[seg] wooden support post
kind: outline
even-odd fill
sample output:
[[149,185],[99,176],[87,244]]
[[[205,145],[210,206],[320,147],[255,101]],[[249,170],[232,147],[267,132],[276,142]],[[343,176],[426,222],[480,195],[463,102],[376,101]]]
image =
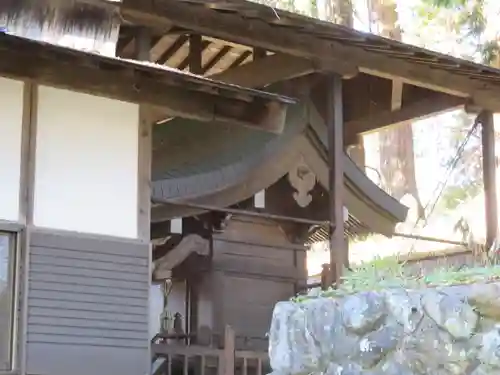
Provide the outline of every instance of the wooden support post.
[[483,165],[483,175],[485,199],[485,213],[486,235],[486,245],[488,250],[492,246],[496,238],[498,230],[497,194],[496,193],[497,188],[496,183],[496,168],[495,145],[495,135],[493,113],[490,111],[484,111],[481,113],[482,137]]
[[[152,145],[152,122],[147,109],[144,105],[140,107],[139,132],[139,140],[138,189],[138,232],[140,237],[144,240],[149,241],[151,237],[151,169]],[[152,40],[150,30],[142,26],[137,33],[135,41],[135,55],[138,60],[146,61],[150,61],[150,55]]]
[[330,275],[329,286],[333,283],[338,284],[342,275],[343,267],[348,265],[348,258],[347,249],[344,239],[344,222],[343,199],[344,192],[343,157],[344,150],[343,143],[343,113],[342,90],[342,77],[336,74],[330,76],[327,94],[326,122],[328,127],[329,194],[330,244]]
[[202,39],[201,35],[197,34],[191,34],[189,37],[189,56],[188,54],[189,62],[189,69],[190,73],[197,74],[202,74],[202,53],[203,49],[202,44]]
[[150,53],[152,46],[152,40],[151,33],[149,29],[145,27],[141,27],[138,31],[136,38],[135,49],[135,55],[138,60],[146,61],[150,61]]
[[256,47],[254,47],[252,52],[253,54],[253,59],[254,61],[262,58],[265,58],[267,54],[265,49],[260,48]]
[[[198,332],[199,324],[199,306],[200,290],[199,292],[201,281],[202,281],[199,274],[190,273],[186,284],[189,289],[189,316],[185,319],[189,319],[189,329],[188,333],[192,334]],[[188,345],[196,345],[197,343],[196,336],[194,336],[189,338]]]
[[235,369],[235,333],[231,326],[226,325],[224,333],[224,346],[223,350],[219,359],[219,368],[218,375],[234,375]]
[[323,264],[322,267],[320,285],[322,290],[326,290],[332,285],[331,280],[331,274],[329,264]]

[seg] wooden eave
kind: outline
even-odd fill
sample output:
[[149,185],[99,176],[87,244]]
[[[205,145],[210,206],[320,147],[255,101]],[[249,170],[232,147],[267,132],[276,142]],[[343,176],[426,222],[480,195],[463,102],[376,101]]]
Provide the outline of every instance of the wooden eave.
[[[265,209],[277,209],[273,213],[296,217],[304,217],[320,221],[328,220],[328,201],[324,191],[328,186],[327,129],[323,119],[312,103],[301,103],[288,110],[287,126],[282,135],[248,145],[248,139],[254,138],[249,131],[236,128],[232,131],[221,124],[212,127],[212,134],[203,133],[198,136],[188,137],[197,132],[189,124],[189,120],[175,119],[167,128],[179,131],[168,130],[168,135],[154,139],[157,147],[153,154],[152,199],[183,202],[215,207],[227,207],[246,200],[265,188],[269,203]],[[377,186],[355,164],[347,155],[343,153],[345,205],[349,210],[351,218],[346,227],[346,234],[354,236],[371,231],[390,236],[396,224],[405,220],[408,209]],[[315,197],[311,206],[304,210],[290,211],[290,206],[280,206],[283,190],[276,193],[275,182],[284,177],[299,162],[306,162],[322,187],[321,195]],[[152,207],[151,219],[153,223],[199,214],[205,209],[173,204],[163,204]],[[220,152],[231,156],[231,160],[224,158],[211,161],[209,154],[203,151],[204,146],[214,155]],[[230,149],[226,149],[227,139],[232,140]],[[283,194],[292,197],[294,191],[288,191]],[[209,168],[198,167],[208,161]]]
[[[401,105],[399,109],[393,110],[391,101],[392,97],[392,80],[362,73],[344,81],[344,124],[345,145],[356,144],[358,135],[378,130],[385,127],[419,119],[462,106],[467,103],[467,99],[410,85],[403,85],[401,92]],[[318,65],[312,61],[279,53],[269,53],[263,57],[252,59],[255,55],[251,48],[239,45],[225,44],[221,41],[216,42],[209,38],[203,38],[201,42],[212,41],[210,47],[201,52],[201,71],[211,79],[222,82],[251,88],[267,87],[273,84],[285,81],[295,87],[303,86],[304,90],[295,88],[298,97],[307,96],[313,86],[317,86],[319,99],[324,96],[324,80],[322,74],[318,72]],[[167,67],[189,69],[183,62],[189,57],[191,45],[188,34],[174,32],[161,36],[157,36],[150,52],[150,58],[158,64],[163,64]],[[129,40],[119,43],[118,51],[124,59],[132,57],[135,49],[132,29],[124,27],[120,40]],[[160,121],[168,117],[166,111],[155,111],[154,119]],[[160,59],[159,56],[164,55],[167,50],[168,60]]]
[[279,133],[283,125],[287,105],[294,103],[293,99],[283,96],[219,82],[206,78],[183,72],[164,66],[104,56],[49,44],[6,34],[0,34],[0,75],[8,77],[33,80],[38,83],[98,95],[129,102],[152,105],[164,109],[168,115],[206,121],[219,120]]
[[[197,33],[213,40],[215,44],[222,43],[226,50],[243,46],[247,48],[258,47],[274,53],[280,53],[310,61],[318,71],[333,70],[347,77],[352,75],[353,67],[363,73],[385,78],[389,80],[400,80],[405,84],[422,87],[430,90],[470,99],[479,107],[500,112],[500,102],[496,99],[500,92],[500,70],[467,61],[337,25],[244,0],[158,0],[150,3],[140,0],[124,0],[119,6],[124,19],[133,24],[146,26],[163,35],[170,33]],[[244,62],[251,58],[251,54],[247,51],[242,55]]]

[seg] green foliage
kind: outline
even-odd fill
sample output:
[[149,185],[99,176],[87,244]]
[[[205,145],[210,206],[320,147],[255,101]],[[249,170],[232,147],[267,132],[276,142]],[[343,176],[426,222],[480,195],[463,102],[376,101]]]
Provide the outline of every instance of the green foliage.
[[467,0],[424,0],[424,3],[427,3],[427,5],[432,5],[437,7],[454,8],[463,7],[467,4]]
[[299,302],[313,298],[320,297],[341,297],[367,291],[377,291],[394,288],[415,289],[421,288],[475,283],[500,279],[500,266],[496,265],[472,267],[444,267],[436,269],[428,274],[413,274],[409,272],[405,263],[399,261],[398,257],[394,256],[385,258],[377,258],[370,262],[364,263],[355,268],[351,271],[345,269],[345,275],[342,279],[341,285],[337,288],[331,288],[325,291],[321,291],[317,296],[306,295],[299,295],[293,298],[294,301]]
[[479,267],[455,269],[451,269],[444,267],[436,270],[430,274],[424,277],[423,281],[425,286],[444,286],[464,284],[470,284],[478,282],[495,280],[500,279],[500,266],[490,266],[488,267]]
[[441,166],[448,171],[449,175],[446,179],[446,184],[443,188],[436,206],[435,213],[446,214],[456,208],[461,204],[466,202],[475,197],[481,192],[482,186],[482,161],[481,144],[480,139],[477,135],[477,128],[470,136],[471,127],[474,122],[474,118],[462,112],[454,114],[442,129],[442,145],[446,146],[443,150]]
[[427,19],[424,23],[437,19],[441,10],[449,10],[453,11],[452,21],[448,24],[452,30],[463,37],[463,39],[470,39],[475,40],[476,51],[484,64],[491,64],[499,54],[500,50],[497,40],[487,41],[482,40],[487,24],[487,16],[485,13],[485,0],[421,0],[423,6],[418,9],[419,16],[423,19]]
[[364,263],[351,270],[345,270],[345,276],[343,276],[341,286],[337,289],[331,289],[325,292],[328,295],[335,295],[339,293],[344,294],[352,294],[364,290],[380,290],[390,288],[400,288],[407,287],[411,284],[416,287],[416,278],[407,274],[405,267],[401,264],[396,256],[383,258],[377,257],[373,261]]
[[455,185],[447,187],[444,191],[441,197],[436,212],[442,212],[451,211],[457,208],[458,206],[476,196],[481,192],[482,188],[482,184],[474,181],[467,184],[460,186]]
[[488,41],[482,44],[481,49],[480,47],[481,60],[486,64],[492,64],[497,56],[499,55],[500,51],[500,47],[497,41],[495,40],[493,41]]

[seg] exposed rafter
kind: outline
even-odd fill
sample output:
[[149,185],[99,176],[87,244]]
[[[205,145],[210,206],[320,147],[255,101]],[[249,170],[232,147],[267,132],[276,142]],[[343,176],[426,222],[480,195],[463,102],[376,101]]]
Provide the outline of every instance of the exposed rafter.
[[[326,67],[334,71],[347,65],[359,66],[360,71],[393,79],[398,78],[404,82],[459,96],[471,96],[478,105],[500,112],[500,101],[496,100],[500,92],[500,84],[474,79],[468,76],[431,66],[425,62],[411,61],[401,58],[396,60],[391,54],[385,54],[383,49],[360,46],[355,43],[343,43],[332,38],[323,38],[307,31],[275,26],[289,21],[275,16],[274,20],[268,17],[260,22],[245,22],[239,14],[217,11],[199,2],[196,6],[187,2],[174,0],[160,0],[153,2],[146,2],[138,0],[125,0],[120,6],[124,16],[139,24],[143,24],[162,29],[173,23],[181,27],[210,36],[272,51],[285,53],[314,60],[322,60]],[[358,44],[363,42],[363,36],[353,33],[352,39],[359,38]],[[216,8],[225,7],[221,2],[216,2]],[[263,7],[255,5],[255,10],[267,10]],[[310,28],[314,28],[316,21],[310,20]],[[237,3],[230,2],[230,8],[237,7]],[[301,19],[302,26],[307,20]],[[317,27],[325,29],[325,24]],[[246,3],[242,2],[240,8]]]
[[162,55],[158,58],[157,63],[161,64],[165,64],[185,43],[189,40],[189,36],[185,34],[178,36],[178,38],[161,54]]
[[[309,60],[287,56],[279,54],[275,54],[260,58],[254,61],[235,67],[229,69],[221,73],[208,77],[214,80],[235,85],[254,88],[263,87],[273,83],[314,72],[316,68]],[[160,121],[170,116],[165,111],[157,110],[154,116]]]
[[248,59],[252,54],[253,53],[249,50],[245,50],[229,65],[228,69],[229,69],[240,66],[240,65]]
[[259,58],[253,61],[211,76],[210,78],[224,82],[235,84],[247,87],[263,87],[281,81],[312,73],[319,70],[317,66],[311,61],[306,59],[280,54],[275,54]]
[[202,70],[202,74],[208,74],[212,68],[213,68],[231,51],[232,47],[227,45],[225,45],[214,55],[210,58],[203,67]]

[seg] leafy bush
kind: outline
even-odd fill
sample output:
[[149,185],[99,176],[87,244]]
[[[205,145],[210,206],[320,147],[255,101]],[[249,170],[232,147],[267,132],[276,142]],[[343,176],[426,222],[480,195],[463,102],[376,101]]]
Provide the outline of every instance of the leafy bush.
[[404,263],[400,262],[397,256],[383,258],[377,258],[370,262],[363,263],[351,270],[346,270],[342,279],[342,283],[336,288],[332,287],[324,291],[318,289],[312,290],[306,295],[299,295],[293,298],[299,302],[307,299],[319,297],[340,297],[366,291],[374,291],[392,288],[396,288],[415,289],[419,288],[465,284],[496,280],[500,279],[500,266],[495,264],[486,266],[464,267],[444,267],[438,268],[427,274],[421,274],[415,275],[410,273]]

